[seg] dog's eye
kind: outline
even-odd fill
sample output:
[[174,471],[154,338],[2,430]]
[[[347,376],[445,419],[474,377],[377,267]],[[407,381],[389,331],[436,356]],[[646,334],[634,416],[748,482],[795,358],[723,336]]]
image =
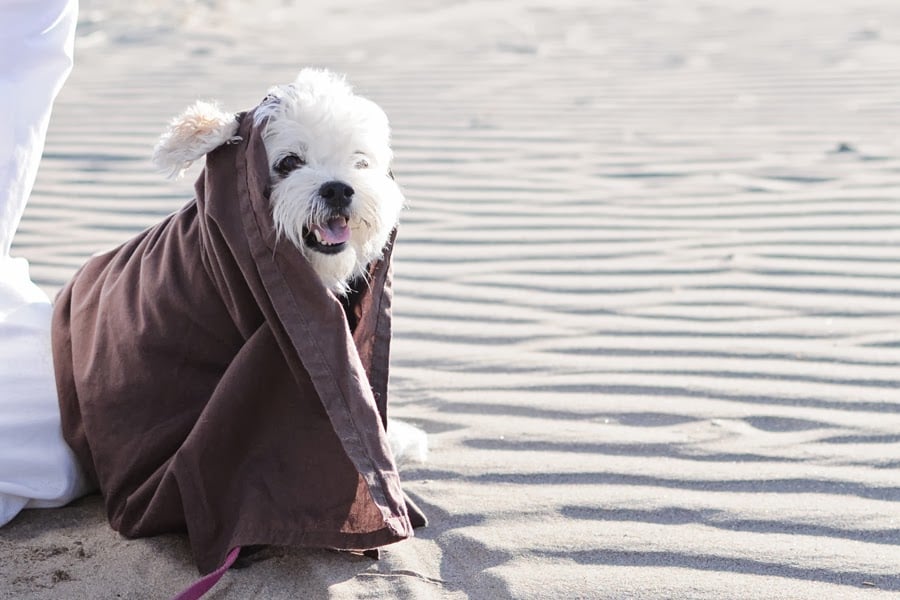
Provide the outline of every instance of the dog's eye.
[[355,164],[355,168],[358,169],[366,169],[370,167],[368,160],[364,158],[359,158]]
[[305,166],[306,162],[303,158],[296,154],[291,153],[279,160],[275,165],[275,169],[280,175],[285,176],[292,171]]

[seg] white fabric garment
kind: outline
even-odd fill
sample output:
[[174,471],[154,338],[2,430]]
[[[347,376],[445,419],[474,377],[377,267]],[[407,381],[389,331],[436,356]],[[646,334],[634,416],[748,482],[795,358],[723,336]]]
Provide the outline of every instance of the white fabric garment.
[[77,14],[77,0],[0,0],[0,527],[25,508],[60,506],[85,493],[87,486],[73,454],[62,439],[50,344],[51,305],[46,295],[30,281],[27,261],[9,256],[10,246],[35,180],[53,102],[72,67],[74,32]]

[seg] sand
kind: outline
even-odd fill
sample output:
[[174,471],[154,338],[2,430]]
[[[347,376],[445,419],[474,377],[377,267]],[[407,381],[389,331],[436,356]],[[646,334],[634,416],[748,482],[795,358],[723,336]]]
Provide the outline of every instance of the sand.
[[[384,106],[394,124],[395,172],[410,199],[397,248],[396,323],[392,378],[393,414],[427,430],[432,446],[429,462],[404,469],[404,485],[431,517],[431,528],[387,550],[381,562],[317,550],[277,549],[223,578],[210,599],[253,598],[889,598],[900,594],[900,86],[900,15],[894,1],[752,2],[545,0],[362,2],[237,1],[122,3],[83,0],[74,72],[58,101],[39,178],[13,251],[33,261],[33,276],[54,294],[88,255],[121,242],[187,201],[197,166],[181,182],[165,182],[149,165],[150,149],[168,119],[196,98],[214,98],[233,111],[255,106],[271,83],[289,81],[302,65],[325,66],[346,72],[358,90]],[[126,540],[109,529],[96,497],[64,509],[28,511],[0,531],[0,598],[167,598],[197,576],[183,537]]]

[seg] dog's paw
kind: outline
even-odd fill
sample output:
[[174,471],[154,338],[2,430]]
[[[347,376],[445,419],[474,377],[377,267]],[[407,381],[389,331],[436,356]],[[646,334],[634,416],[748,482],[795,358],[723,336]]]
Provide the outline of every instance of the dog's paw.
[[235,114],[223,111],[214,103],[199,101],[189,107],[180,115],[172,120],[154,148],[153,163],[171,179],[179,178],[193,162],[224,143],[235,140],[238,124]]
[[395,461],[399,465],[411,463],[423,463],[427,460],[428,448],[427,434],[419,428],[404,422],[393,419],[388,419],[387,436]]

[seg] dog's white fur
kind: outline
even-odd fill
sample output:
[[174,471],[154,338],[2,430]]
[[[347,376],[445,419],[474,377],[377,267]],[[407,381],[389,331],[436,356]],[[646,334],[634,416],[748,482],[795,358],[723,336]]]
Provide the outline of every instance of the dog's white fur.
[[[279,235],[285,236],[303,253],[327,288],[338,294],[347,293],[350,281],[365,274],[368,264],[379,258],[406,201],[391,175],[390,127],[386,115],[375,103],[355,94],[342,76],[324,70],[304,69],[293,83],[271,88],[268,97],[255,113],[256,124],[264,126],[263,138],[271,169],[273,218]],[[214,148],[234,138],[237,127],[234,115],[223,112],[214,103],[198,102],[172,121],[154,150],[154,162],[162,170],[177,178],[193,162]],[[309,247],[304,240],[304,234],[315,223],[323,224],[331,213],[319,191],[322,185],[334,181],[345,183],[355,191],[349,208],[350,240],[338,254],[326,254]],[[291,153],[305,159],[305,165],[283,176],[275,169],[278,162]]]
[[215,102],[198,101],[170,122],[169,127],[160,138],[154,150],[153,162],[172,179],[181,177],[187,168],[195,161],[217,147],[236,138],[238,123],[234,114],[223,112]]
[[[405,200],[390,171],[392,156],[389,122],[386,115],[375,103],[355,94],[342,76],[323,70],[303,69],[293,83],[271,88],[266,99],[255,112],[256,125],[263,126],[263,139],[270,167],[273,218],[278,234],[285,237],[304,255],[326,287],[339,296],[348,292],[351,281],[365,275],[369,264],[379,258],[399,218]],[[220,145],[236,140],[238,125],[235,114],[223,111],[214,103],[198,101],[170,123],[154,149],[153,162],[172,178],[180,177],[192,163]],[[350,237],[340,253],[327,254],[310,247],[304,238],[315,224],[323,225],[333,212],[319,193],[322,185],[331,182],[342,182],[355,190],[348,208]],[[404,423],[390,420],[389,441],[398,462],[425,461],[428,446],[424,432]],[[302,158],[306,164],[285,174],[276,167],[290,153]]]

